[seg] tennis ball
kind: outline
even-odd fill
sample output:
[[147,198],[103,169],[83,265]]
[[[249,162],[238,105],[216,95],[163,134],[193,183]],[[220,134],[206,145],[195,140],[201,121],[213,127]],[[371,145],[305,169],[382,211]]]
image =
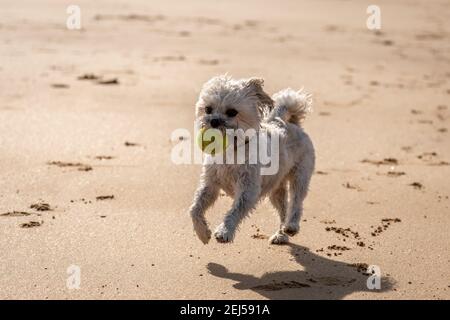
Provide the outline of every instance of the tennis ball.
[[198,133],[196,141],[197,141],[197,144],[203,152],[207,153],[212,155],[219,154],[224,151],[225,151],[229,144],[228,140],[227,135],[223,135],[221,131],[216,129],[211,129],[201,128]]

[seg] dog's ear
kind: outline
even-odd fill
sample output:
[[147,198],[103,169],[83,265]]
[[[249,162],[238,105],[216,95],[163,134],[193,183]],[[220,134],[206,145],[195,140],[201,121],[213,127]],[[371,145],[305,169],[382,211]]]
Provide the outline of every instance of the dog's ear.
[[265,81],[261,78],[253,77],[249,79],[247,79],[245,85],[246,87],[249,91],[249,93],[255,95],[259,101],[258,105],[258,109],[260,113],[262,116],[272,110],[273,106],[273,101],[269,95],[263,90],[264,82]]
[[248,86],[255,87],[256,89],[260,89],[262,90],[263,85],[264,87],[264,79],[256,77],[254,77],[247,79],[246,82]]

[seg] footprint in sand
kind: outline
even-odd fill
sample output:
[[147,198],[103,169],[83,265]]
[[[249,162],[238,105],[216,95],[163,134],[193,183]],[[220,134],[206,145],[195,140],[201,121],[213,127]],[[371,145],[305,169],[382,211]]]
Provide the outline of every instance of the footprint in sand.
[[426,165],[433,166],[446,166],[450,165],[450,163],[446,161],[440,160],[441,161],[436,161],[436,159],[438,156],[439,155],[435,152],[425,152],[421,154],[416,157],[426,163]]
[[110,79],[99,80],[95,83],[102,85],[117,85],[119,84],[119,80],[117,78],[114,78]]
[[101,196],[97,196],[96,199],[98,201],[107,200],[111,200],[115,198],[114,195],[105,195]]
[[148,23],[165,20],[165,16],[161,15],[152,15],[132,14],[114,15],[102,14],[98,14],[94,16],[94,20],[98,21],[107,20],[114,20],[133,21],[137,21],[148,22]]
[[399,163],[397,159],[395,158],[385,158],[381,160],[377,160],[365,159],[361,160],[362,163],[367,163],[379,166],[380,165],[398,165]]
[[140,144],[133,142],[125,141],[124,145],[127,147],[136,147],[141,146]]
[[66,84],[62,83],[53,83],[55,84],[51,84],[51,87],[58,89],[66,89],[70,88],[70,86]]
[[92,73],[87,73],[77,77],[77,80],[84,81],[92,81],[96,84],[103,85],[119,85],[120,83],[118,79],[119,78],[115,78],[105,79],[101,76],[96,75]]
[[359,192],[363,191],[363,189],[356,185],[352,184],[351,184],[348,182],[344,184],[342,184],[345,188],[350,189],[357,190]]
[[39,202],[37,203],[33,204],[29,207],[37,211],[51,211],[53,210],[49,204],[44,202]]
[[414,187],[414,189],[420,190],[424,188],[424,186],[419,182],[414,182],[408,185]]
[[65,168],[70,167],[77,168],[78,171],[89,171],[93,170],[92,166],[86,164],[80,163],[65,162],[59,161],[51,161],[46,164],[50,165],[55,166],[62,168]]
[[402,171],[388,171],[386,175],[389,177],[399,177],[405,175],[406,175],[406,173]]
[[100,79],[100,77],[92,73],[86,73],[88,74],[84,74],[78,77],[77,76],[77,80],[96,80]]
[[37,221],[31,221],[29,222],[20,224],[20,227],[23,228],[32,228],[41,226],[44,222],[44,221],[39,222]]
[[0,216],[5,217],[19,217],[28,216],[32,214],[32,213],[27,212],[23,211],[10,211],[12,212],[8,212],[1,214],[0,215]]
[[94,159],[99,160],[111,160],[116,158],[113,156],[99,155],[101,156],[95,156]]

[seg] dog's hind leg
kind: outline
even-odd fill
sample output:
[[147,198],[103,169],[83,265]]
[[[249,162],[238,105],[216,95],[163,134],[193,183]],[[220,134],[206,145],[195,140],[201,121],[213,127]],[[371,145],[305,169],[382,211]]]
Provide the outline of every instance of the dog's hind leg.
[[314,156],[310,157],[306,156],[294,168],[290,175],[290,205],[283,230],[288,236],[293,236],[298,233],[300,221],[303,211],[303,202],[307,194],[309,185],[314,168]]
[[288,202],[287,191],[287,185],[285,181],[283,181],[278,188],[272,191],[269,198],[272,204],[278,212],[280,221],[280,225],[279,229],[275,234],[270,237],[269,242],[271,244],[283,244],[288,242],[288,236],[282,231],[285,221]]

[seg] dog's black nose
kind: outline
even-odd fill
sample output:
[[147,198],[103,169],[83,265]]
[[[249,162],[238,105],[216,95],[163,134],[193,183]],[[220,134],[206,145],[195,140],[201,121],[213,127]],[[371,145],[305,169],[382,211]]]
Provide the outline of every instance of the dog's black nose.
[[218,119],[214,118],[215,119],[211,119],[210,123],[213,128],[217,128],[221,123],[222,122]]

